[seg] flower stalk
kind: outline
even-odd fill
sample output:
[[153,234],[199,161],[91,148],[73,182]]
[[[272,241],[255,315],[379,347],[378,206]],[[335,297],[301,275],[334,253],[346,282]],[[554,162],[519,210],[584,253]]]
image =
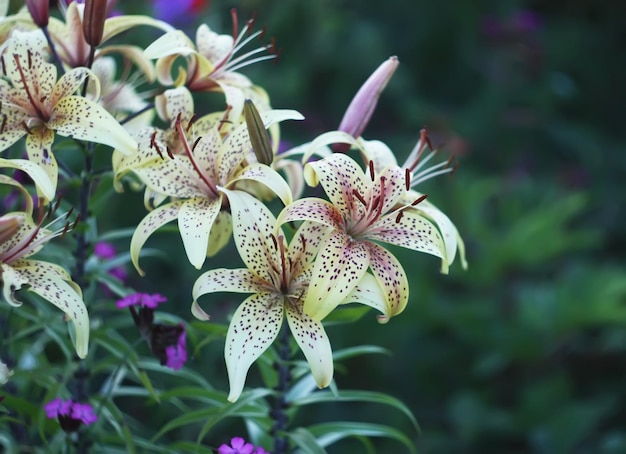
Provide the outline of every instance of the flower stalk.
[[288,324],[284,323],[278,339],[278,346],[279,360],[274,363],[274,367],[278,373],[278,383],[274,389],[276,392],[274,406],[270,414],[274,421],[271,431],[274,441],[274,454],[287,454],[289,445],[288,438],[283,434],[287,432],[288,424],[288,418],[286,411],[288,404],[286,398],[286,394],[289,389],[291,378],[291,370],[290,361],[291,357],[290,338],[290,332]]

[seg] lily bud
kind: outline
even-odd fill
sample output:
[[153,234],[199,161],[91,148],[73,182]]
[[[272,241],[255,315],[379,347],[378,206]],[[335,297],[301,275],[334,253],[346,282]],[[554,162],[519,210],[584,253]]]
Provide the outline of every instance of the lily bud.
[[104,23],[106,19],[107,4],[107,0],[86,0],[85,5],[83,21],[83,32],[85,40],[91,47],[96,47],[101,43],[103,35]]
[[0,244],[4,244],[14,236],[24,223],[24,217],[20,215],[8,214],[0,217]]
[[[360,137],[368,124],[377,104],[380,95],[393,75],[399,64],[399,62],[396,56],[392,56],[378,67],[371,75],[361,87],[351,102],[346,111],[339,126],[338,130],[349,134],[356,138]],[[350,144],[337,144],[332,148],[337,152],[346,152],[350,148]]]
[[29,12],[32,18],[34,23],[38,26],[42,28],[47,26],[49,22],[49,0],[26,0],[26,5]]
[[252,147],[258,162],[262,164],[269,165],[273,162],[274,154],[270,144],[270,140],[269,135],[257,110],[252,100],[248,99],[245,102],[243,111]]

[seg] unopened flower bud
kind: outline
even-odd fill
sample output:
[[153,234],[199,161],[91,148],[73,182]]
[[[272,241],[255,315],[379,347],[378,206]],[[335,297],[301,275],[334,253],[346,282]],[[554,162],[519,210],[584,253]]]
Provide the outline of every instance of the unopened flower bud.
[[274,154],[270,144],[270,140],[269,135],[257,110],[252,100],[248,99],[245,102],[243,111],[252,147],[258,162],[262,164],[269,165],[273,162]]
[[[394,73],[399,64],[399,62],[396,56],[392,56],[377,68],[361,87],[351,102],[346,111],[339,126],[338,130],[349,134],[356,138],[360,137],[368,124],[377,104],[379,97]],[[349,144],[337,144],[332,148],[337,152],[346,152],[350,146]]]
[[26,5],[29,12],[30,13],[34,23],[38,26],[42,28],[47,26],[49,22],[49,0],[26,0]]
[[93,47],[97,47],[101,43],[103,35],[104,23],[106,19],[107,4],[107,0],[86,0],[85,5],[83,21],[83,33],[86,42]]

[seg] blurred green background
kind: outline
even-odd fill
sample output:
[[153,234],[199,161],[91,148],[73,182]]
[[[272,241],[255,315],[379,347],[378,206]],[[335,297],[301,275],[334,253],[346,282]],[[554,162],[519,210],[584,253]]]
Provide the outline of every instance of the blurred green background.
[[[248,0],[225,2],[213,0],[205,15],[183,25],[193,32],[200,20],[227,34],[231,29],[229,8],[237,6],[240,21],[255,13],[282,50],[279,62],[258,64],[243,71],[269,92],[274,107],[300,109],[307,121],[282,125],[284,138],[295,144],[337,127],[344,110],[361,83],[387,56],[397,55],[401,63],[363,137],[386,141],[401,159],[407,155],[425,124],[435,141],[462,163],[455,174],[427,182],[420,190],[455,222],[468,247],[469,270],[464,272],[457,262],[448,276],[439,275],[439,261],[427,256],[396,250],[411,278],[411,300],[405,313],[380,327],[371,313],[355,324],[328,328],[334,349],[369,343],[386,347],[392,354],[366,356],[346,362],[335,375],[339,387],[386,392],[404,401],[417,416],[422,432],[416,435],[404,415],[375,405],[318,406],[306,417],[317,422],[339,418],[392,424],[413,437],[420,453],[626,453],[626,280],[622,257],[626,166],[625,144],[626,2],[589,0],[515,1],[348,1]],[[157,289],[142,288],[148,281],[134,280],[138,289],[159,291],[180,302],[180,313],[187,317],[191,286],[198,273],[189,266],[145,257],[150,282],[164,283]],[[194,364],[217,385],[226,383],[221,355],[221,339],[200,351]],[[205,305],[217,321],[226,321],[238,295],[226,295],[215,306]],[[177,234],[163,233],[147,245],[164,245],[179,255],[183,249]],[[379,452],[400,452],[399,444],[382,441]],[[129,205],[121,196],[111,208],[117,215]],[[144,216],[141,209],[126,214],[129,226]],[[205,267],[230,262],[229,254],[224,252]],[[252,371],[249,384],[260,384],[257,369]],[[335,452],[351,452],[353,445],[347,444]]]

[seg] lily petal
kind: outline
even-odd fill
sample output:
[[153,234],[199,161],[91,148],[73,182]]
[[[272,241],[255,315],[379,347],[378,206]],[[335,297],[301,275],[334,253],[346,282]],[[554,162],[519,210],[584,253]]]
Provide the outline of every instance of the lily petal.
[[14,270],[27,280],[30,286],[29,290],[39,295],[43,298],[56,306],[64,312],[73,323],[75,332],[75,346],[77,355],[83,359],[87,354],[89,338],[89,317],[81,295],[77,294],[74,288],[67,282],[53,275],[49,274],[50,268],[44,265],[40,266],[42,262],[26,260],[19,260],[12,264]]
[[15,270],[10,266],[5,264],[1,264],[2,275],[3,295],[5,301],[15,307],[19,307],[23,303],[15,298],[15,292],[28,283],[28,279],[21,273]]
[[[48,201],[52,200],[55,195],[55,188],[46,171],[40,166],[29,160],[21,159],[8,159],[0,158],[0,168],[3,168],[7,167],[21,170],[27,174],[35,183],[40,194]],[[27,199],[30,200],[30,195]]]
[[343,219],[340,213],[334,205],[322,199],[311,198],[297,200],[284,208],[279,215],[277,221],[279,225],[289,222],[301,220],[317,222],[326,226],[333,227],[339,229],[343,229]]
[[78,96],[67,96],[59,101],[53,109],[50,120],[46,125],[51,129],[57,130],[61,135],[108,145],[128,155],[136,152],[137,144],[127,131],[102,107],[89,99]]
[[294,307],[290,304],[285,304],[285,309],[289,326],[297,343],[304,354],[316,383],[319,388],[325,388],[331,383],[334,369],[333,362],[331,345],[327,335],[321,322],[315,320],[304,313],[298,308]]
[[337,305],[341,303],[354,288],[366,272],[370,259],[368,250],[364,242],[356,242],[343,232],[333,231],[325,240],[323,246],[319,252],[314,265],[313,274],[305,300],[303,309],[306,314],[319,321],[328,315]]
[[228,400],[232,402],[236,401],[243,390],[247,374],[250,367],[272,343],[276,339],[283,320],[283,305],[276,295],[269,293],[251,294],[238,308],[233,316],[226,336],[225,351],[225,359],[229,378],[230,388]]
[[[35,181],[38,187],[41,183],[46,192],[42,189],[42,194],[50,193],[50,186],[52,186],[52,192],[53,196],[49,198],[46,196],[47,201],[53,198],[56,191],[58,176],[58,165],[55,157],[52,151],[52,147],[54,140],[54,130],[43,128],[36,128],[27,135],[26,142],[26,149],[29,160],[39,166],[45,172],[46,178],[40,175],[40,179]],[[45,179],[49,180],[46,183]]]
[[359,202],[355,200],[354,192],[358,192],[364,198],[369,192],[370,183],[366,183],[366,177],[363,171],[354,160],[346,155],[335,153],[319,161],[309,163],[305,165],[304,170],[305,179],[309,185],[314,186],[320,183],[331,202],[342,214],[352,213],[354,204]]
[[248,166],[235,178],[230,180],[229,186],[233,186],[235,182],[246,179],[255,181],[264,185],[280,198],[280,199],[286,206],[292,202],[292,193],[289,186],[278,172],[266,165],[257,163],[253,163]]
[[272,236],[276,230],[272,215],[268,208],[250,195],[241,191],[221,189],[228,198],[230,204],[233,224],[233,234],[239,255],[249,269],[262,279],[268,282],[273,282],[269,268],[280,269],[277,251]]
[[427,218],[412,210],[404,209],[400,217],[387,216],[376,223],[376,227],[368,235],[369,239],[377,240],[436,256],[442,259],[446,257],[446,250],[441,236],[435,225]]
[[131,239],[130,249],[131,261],[141,276],[145,276],[145,272],[140,268],[138,263],[140,251],[147,240],[154,232],[164,225],[176,219],[184,201],[177,201],[159,207],[150,212],[142,220],[137,227]]
[[374,243],[368,242],[370,257],[370,267],[372,272],[385,294],[385,300],[389,310],[383,313],[389,317],[401,313],[405,308],[408,302],[409,292],[408,280],[403,268],[399,261],[389,252],[384,248]]
[[209,242],[206,257],[211,257],[215,255],[227,245],[232,235],[232,218],[229,212],[220,211],[217,216],[214,222],[209,235]]
[[194,302],[201,296],[209,293],[222,292],[245,293],[260,293],[267,292],[267,283],[261,279],[251,271],[247,269],[227,269],[222,268],[210,270],[204,273],[197,278],[192,291]]
[[178,226],[187,256],[191,264],[197,269],[201,268],[206,258],[207,254],[209,239],[209,235],[214,221],[221,208],[221,199],[210,200],[205,198],[192,198],[184,202],[180,209],[178,217]]
[[347,304],[355,302],[369,306],[377,310],[382,314],[377,317],[380,323],[386,323],[390,317],[389,311],[389,307],[386,300],[386,296],[378,282],[378,281],[373,275],[366,273],[361,279],[353,290],[341,304]]

